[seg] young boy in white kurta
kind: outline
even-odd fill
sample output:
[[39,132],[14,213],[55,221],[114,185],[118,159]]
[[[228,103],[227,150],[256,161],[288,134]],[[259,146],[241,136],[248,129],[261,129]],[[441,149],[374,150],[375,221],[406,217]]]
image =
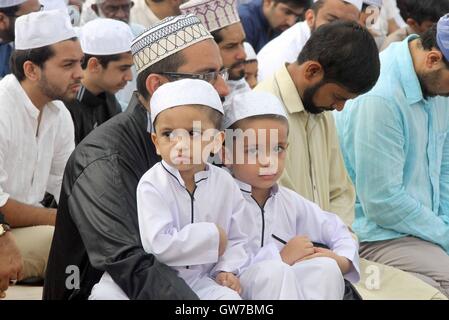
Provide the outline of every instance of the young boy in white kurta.
[[[238,274],[248,260],[245,248],[247,237],[235,222],[235,215],[245,209],[245,202],[239,189],[231,175],[224,170],[205,163],[211,152],[217,152],[222,146],[224,135],[220,128],[223,111],[221,101],[213,86],[205,81],[186,79],[164,84],[156,90],[151,99],[151,116],[154,132],[152,138],[158,153],[164,159],[144,174],[139,183],[137,190],[137,203],[140,234],[143,247],[147,252],[152,254],[160,261],[176,269],[178,273],[201,299],[241,299],[239,280],[234,274]],[[92,290],[91,299],[128,299],[121,290],[106,273],[101,280]]]
[[[358,246],[345,225],[337,215],[323,211],[315,204],[305,199],[298,194],[276,184],[283,171],[288,143],[288,120],[281,103],[276,97],[268,93],[251,92],[236,95],[231,104],[225,108],[224,127],[233,129],[232,136],[226,136],[226,147],[233,152],[226,158],[234,160],[228,166],[236,179],[246,200],[247,206],[246,215],[239,215],[239,225],[246,226],[245,231],[250,234],[250,252],[255,263],[244,272],[240,279],[244,294],[252,295],[252,285],[263,272],[256,261],[263,259],[282,259],[295,272],[298,288],[302,299],[342,299],[344,294],[344,277],[353,283],[359,281],[359,267]],[[243,134],[236,134],[236,128],[247,134],[251,129],[256,134],[255,139],[243,138]],[[318,248],[314,243],[324,244],[331,249]],[[236,163],[238,151],[242,156],[243,162]],[[238,139],[244,139],[240,142],[243,148],[238,150]]]

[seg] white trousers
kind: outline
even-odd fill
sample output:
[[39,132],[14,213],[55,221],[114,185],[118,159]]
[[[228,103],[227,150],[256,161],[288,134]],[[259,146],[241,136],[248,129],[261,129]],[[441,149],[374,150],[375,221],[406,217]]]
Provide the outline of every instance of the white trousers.
[[307,300],[342,300],[344,295],[345,286],[343,276],[339,267],[336,261],[330,258],[324,257],[320,257],[296,263],[291,267],[295,274],[298,287],[301,292],[302,299]]
[[279,260],[266,260],[251,265],[244,271],[240,277],[240,283],[242,287],[242,297],[247,300],[297,300],[301,299],[300,292],[296,280],[296,276],[291,266]]
[[344,279],[338,266],[335,260],[325,257],[321,257],[297,263],[292,266],[278,260],[271,260],[255,263],[242,273],[240,280],[243,289],[242,298],[250,300],[341,300],[344,295]]
[[[222,286],[209,277],[197,279],[191,287],[201,300],[241,300],[240,295],[235,291],[227,287]],[[89,297],[89,300],[129,300],[128,296],[125,293],[113,280],[109,274],[105,272],[100,280],[93,288]]]

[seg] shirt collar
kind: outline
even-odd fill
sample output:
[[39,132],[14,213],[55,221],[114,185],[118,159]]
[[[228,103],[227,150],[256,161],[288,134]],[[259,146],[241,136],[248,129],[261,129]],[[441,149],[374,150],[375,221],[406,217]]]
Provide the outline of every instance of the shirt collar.
[[[15,76],[11,74],[12,75],[8,75],[12,80],[13,84],[16,89],[16,94],[14,94],[15,98],[19,100],[23,105],[25,109],[25,110],[30,117],[37,120],[39,116],[40,112],[38,108],[34,105],[28,96],[18,80]],[[47,108],[47,111],[57,113],[59,112],[59,108],[51,102],[45,105],[44,108]],[[44,110],[43,108],[42,111]]]
[[420,101],[424,100],[421,86],[418,77],[414,68],[413,62],[409,47],[409,42],[420,37],[414,34],[409,36],[397,47],[395,55],[397,63],[397,70],[409,105],[412,105]]
[[107,94],[104,92],[103,94],[95,95],[91,92],[83,85],[82,85],[78,91],[76,99],[83,104],[88,107],[96,107],[100,105],[104,105],[108,103],[107,98]]
[[281,69],[278,70],[275,75],[275,79],[278,85],[281,97],[282,100],[287,110],[290,114],[297,113],[305,111],[302,101],[295,85],[288,71],[286,63],[284,64]]
[[[250,195],[252,194],[252,186],[236,178],[234,178],[241,191],[245,194]],[[270,194],[270,196],[273,196],[277,194],[279,190],[279,186],[278,183],[275,183],[271,189]]]
[[[167,163],[166,161],[162,160],[161,163],[162,167],[184,188],[185,188],[185,184],[183,179],[178,170]],[[198,172],[194,175],[195,184],[197,185],[203,181],[207,180],[209,178],[210,170],[209,164],[206,163],[206,165],[205,170]]]

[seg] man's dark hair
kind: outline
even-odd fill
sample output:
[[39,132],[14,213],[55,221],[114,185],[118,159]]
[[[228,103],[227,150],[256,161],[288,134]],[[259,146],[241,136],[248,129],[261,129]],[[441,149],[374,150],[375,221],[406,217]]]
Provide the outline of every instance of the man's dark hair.
[[[43,68],[46,61],[47,61],[55,55],[52,45],[26,50],[14,50],[11,55],[9,63],[10,65],[11,73],[15,75],[19,82],[23,81],[26,77],[24,71],[23,66],[26,61],[30,61],[35,64],[41,68]],[[72,41],[76,41],[78,37],[68,39]]]
[[425,21],[437,22],[439,18],[449,12],[449,0],[398,0],[397,5],[400,10],[400,13],[405,22],[409,18],[413,19],[419,24]]
[[146,87],[146,80],[150,74],[154,73],[167,72],[176,72],[185,62],[184,56],[181,51],[179,51],[171,55],[152,65],[144,70],[138,74],[136,82],[137,82],[137,90],[141,96],[147,100],[149,99],[149,94]]
[[218,29],[220,30],[216,30],[212,32],[211,31],[211,35],[212,35],[214,40],[217,44],[221,43],[222,40],[223,42],[223,38],[220,32],[223,29]]
[[312,9],[315,15],[317,15],[319,11],[322,7],[324,4],[326,0],[319,0],[315,2],[311,5],[310,9],[311,8]]
[[339,20],[320,26],[311,36],[300,53],[297,62],[300,65],[308,61],[316,61],[320,63],[324,72],[323,82],[327,83],[335,83],[342,86],[351,93],[360,94],[367,92],[374,86],[379,76],[380,70],[379,52],[373,37],[367,29],[355,22],[349,21]]
[[106,69],[107,68],[109,63],[113,61],[117,61],[121,59],[122,58],[122,54],[104,55],[95,55],[85,54],[84,57],[83,61],[81,65],[81,66],[84,71],[87,67],[89,59],[94,58],[96,58],[99,62],[102,67]]
[[[429,50],[436,49],[440,51],[441,51],[440,47],[439,47],[436,39],[437,31],[437,24],[435,23],[432,27],[421,35],[421,44],[424,50]],[[449,61],[443,56],[443,61],[445,64],[448,69],[449,67]]]
[[294,7],[298,7],[307,9],[310,8],[312,0],[272,0],[276,3],[281,3],[288,4]]
[[15,5],[17,6],[6,7],[4,8],[0,8],[0,12],[6,14],[4,15],[10,16],[12,17],[16,15],[17,11],[20,9],[20,5]]

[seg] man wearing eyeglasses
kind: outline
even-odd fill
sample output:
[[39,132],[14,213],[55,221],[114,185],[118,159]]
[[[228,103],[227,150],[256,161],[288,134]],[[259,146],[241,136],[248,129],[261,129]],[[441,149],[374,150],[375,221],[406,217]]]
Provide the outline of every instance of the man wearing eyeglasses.
[[131,48],[138,75],[137,82],[138,89],[126,111],[98,127],[77,146],[66,166],[54,236],[49,258],[43,299],[88,299],[94,284],[98,282],[105,270],[129,299],[197,299],[193,292],[174,270],[156,260],[154,256],[144,251],[139,236],[136,195],[137,184],[144,173],[160,160],[150,138],[149,113],[151,106],[147,103],[154,91],[164,83],[182,78],[195,78],[210,81],[222,98],[230,92],[220,74],[225,74],[218,47],[210,34],[194,15],[165,18],[156,28],[150,28],[134,40]]
[[13,50],[14,32],[15,21],[17,17],[33,12],[39,11],[42,7],[38,0],[2,0],[0,3],[0,79],[10,73],[9,60],[11,54]]
[[228,68],[229,78],[227,82],[230,89],[230,95],[226,98],[225,104],[231,101],[231,97],[240,92],[249,91],[250,87],[244,78],[244,64],[246,59],[246,55],[243,44],[245,40],[245,33],[241,22],[238,13],[236,0],[191,0],[180,6],[181,11],[186,14],[189,13],[195,14],[207,28],[220,48],[220,53],[223,60],[224,67]]

